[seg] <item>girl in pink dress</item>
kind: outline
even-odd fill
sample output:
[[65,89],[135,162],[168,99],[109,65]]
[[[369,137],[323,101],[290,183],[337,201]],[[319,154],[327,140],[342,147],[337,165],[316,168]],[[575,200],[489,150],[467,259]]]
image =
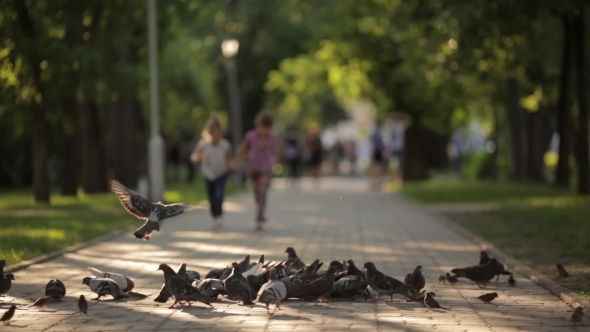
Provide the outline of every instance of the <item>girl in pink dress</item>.
[[277,161],[279,147],[277,134],[271,130],[273,119],[271,115],[265,112],[261,112],[257,117],[255,121],[255,129],[247,132],[242,143],[239,145],[233,165],[235,169],[243,158],[247,157],[248,173],[249,178],[252,180],[254,196],[257,208],[256,223],[257,230],[261,230],[263,225],[266,221],[265,211],[267,200],[267,194],[272,174],[272,168]]

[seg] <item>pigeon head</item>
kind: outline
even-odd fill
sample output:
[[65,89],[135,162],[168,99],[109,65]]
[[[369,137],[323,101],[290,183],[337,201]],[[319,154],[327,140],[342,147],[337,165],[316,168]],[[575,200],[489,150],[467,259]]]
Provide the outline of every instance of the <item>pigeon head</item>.
[[485,258],[489,257],[488,253],[485,251],[481,251],[480,254],[480,258]]
[[287,254],[288,252],[288,257],[291,258],[296,258],[297,256],[296,252],[295,251],[292,247],[288,247],[285,251]]
[[448,271],[446,274],[447,277],[451,276],[451,275]]
[[344,265],[341,263],[337,261],[332,261],[329,266],[332,267],[332,266],[337,268],[337,271],[343,271],[344,269]]
[[354,260],[348,260],[347,263],[349,266],[355,266],[354,262],[352,261]]
[[165,278],[168,276],[169,277],[175,276],[176,274],[172,269],[171,267],[166,264],[160,264],[157,270],[159,270],[163,271]]
[[233,268],[237,269],[239,272],[240,268],[240,267],[238,263],[236,262],[232,262],[231,264]]
[[415,267],[415,270],[422,270],[422,266],[420,265],[419,265]]
[[86,277],[84,278],[83,279],[82,284],[84,284],[88,286],[89,286],[89,283],[91,279],[92,279],[94,278]]
[[4,277],[6,279],[11,280],[15,280],[15,278],[13,274],[11,273],[7,273],[9,274],[5,274]]
[[369,271],[375,271],[376,269],[376,267],[374,263],[370,262],[366,262],[363,267],[363,269],[367,269]]
[[330,266],[328,269],[326,274],[330,276],[333,276],[337,271],[337,267],[333,266]]
[[495,298],[498,298],[499,297],[497,293],[495,292],[494,292],[490,294],[494,295]]

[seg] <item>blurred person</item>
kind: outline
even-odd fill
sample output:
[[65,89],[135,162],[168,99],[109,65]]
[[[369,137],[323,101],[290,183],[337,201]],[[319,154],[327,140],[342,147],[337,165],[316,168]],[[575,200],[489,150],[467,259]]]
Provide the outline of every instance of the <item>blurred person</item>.
[[319,135],[319,128],[316,124],[312,126],[310,126],[308,139],[307,144],[307,148],[309,152],[309,156],[308,167],[310,174],[311,174],[315,184],[318,185],[323,161],[323,151],[324,151],[321,139]]
[[178,182],[179,178],[180,169],[181,163],[181,148],[182,138],[180,133],[176,133],[168,142],[167,151],[168,149],[168,154],[169,168],[171,171],[171,181]]
[[356,173],[357,151],[356,142],[353,140],[349,140],[345,145],[345,153],[350,163],[350,175],[355,175]]
[[251,180],[253,184],[253,192],[257,209],[255,220],[257,230],[262,230],[267,220],[265,214],[268,191],[272,174],[272,169],[278,159],[279,147],[279,138],[277,134],[272,131],[273,119],[269,113],[265,112],[261,112],[255,119],[255,129],[247,132],[237,151],[236,156],[232,164],[232,169],[237,169],[242,159],[247,157],[247,168],[248,176]]
[[397,173],[396,180],[399,184],[403,184],[404,157],[405,147],[405,131],[412,125],[412,120],[410,116],[406,114],[402,113],[394,113],[392,117],[391,116],[392,122],[390,127],[391,149],[392,155],[395,156],[398,162],[398,169]]
[[301,141],[298,133],[296,128],[292,127],[287,130],[286,137],[283,144],[283,156],[285,160],[288,165],[289,171],[289,178],[291,181],[292,186],[295,186],[300,176],[303,151]]
[[332,150],[332,157],[334,173],[336,175],[340,174],[340,165],[342,160],[344,156],[344,150],[342,142],[340,140],[336,140]]
[[224,200],[225,186],[231,161],[231,145],[229,141],[223,138],[223,128],[216,115],[212,114],[209,120],[208,120],[202,133],[202,137],[191,156],[192,163],[201,162],[201,170],[204,176],[206,189],[210,206],[210,210],[213,220],[213,229],[216,230],[223,227],[222,219],[223,213],[222,205]]
[[384,141],[381,132],[381,123],[377,121],[374,129],[370,137],[372,148],[371,173],[371,184],[372,188],[376,190],[379,189],[382,183],[384,174],[384,163],[386,155],[386,150]]

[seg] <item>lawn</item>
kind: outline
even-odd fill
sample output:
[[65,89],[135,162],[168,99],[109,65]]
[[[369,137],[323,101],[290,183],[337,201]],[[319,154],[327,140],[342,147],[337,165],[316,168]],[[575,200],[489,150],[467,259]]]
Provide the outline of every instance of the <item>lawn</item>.
[[[0,191],[0,258],[4,258],[9,265],[95,238],[108,233],[134,225],[140,226],[141,221],[128,214],[122,207],[114,194],[110,193],[87,195],[81,192],[75,197],[66,197],[55,194],[51,198],[51,205],[35,205],[29,191]],[[168,202],[183,202],[191,204],[201,204],[206,198],[203,184],[200,182],[195,184],[183,184],[169,185],[164,195],[164,200]],[[238,191],[239,187],[230,181],[226,190],[230,193]]]
[[[472,212],[446,212],[445,215],[454,222],[492,243],[505,252],[547,275],[567,287],[589,298],[590,290],[590,247],[588,243],[590,236],[590,224],[587,220],[590,215],[590,197],[578,197],[575,193],[558,190],[546,185],[537,185],[484,182],[440,182],[430,181],[416,184],[404,185],[403,192],[421,204],[450,203],[495,203],[500,204],[499,208],[490,211]],[[559,279],[554,265],[560,262],[573,277],[565,279]]]

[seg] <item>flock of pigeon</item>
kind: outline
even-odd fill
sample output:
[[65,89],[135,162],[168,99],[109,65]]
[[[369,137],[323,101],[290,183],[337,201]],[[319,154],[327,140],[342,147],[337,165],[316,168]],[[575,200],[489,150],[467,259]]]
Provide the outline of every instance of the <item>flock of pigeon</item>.
[[[318,303],[337,298],[355,300],[360,296],[366,301],[370,298],[377,303],[383,294],[393,300],[393,295],[401,295],[406,302],[416,302],[430,310],[435,309],[449,310],[438,303],[435,299],[436,293],[424,290],[426,283],[421,266],[417,266],[412,272],[407,274],[403,282],[380,272],[373,262],[366,262],[363,267],[366,271],[359,270],[353,261],[331,261],[327,269],[321,269],[323,263],[318,259],[307,265],[299,258],[293,248],[288,247],[285,252],[289,255],[285,261],[265,261],[263,254],[257,263],[250,263],[250,255],[240,262],[233,262],[227,268],[211,270],[203,280],[197,271],[188,270],[184,262],[175,272],[168,264],[160,264],[158,269],[163,272],[164,282],[159,294],[154,298],[154,302],[165,303],[174,298],[171,309],[184,304],[191,306],[191,302],[199,302],[211,307],[221,297],[246,305],[253,305],[255,301],[265,304],[268,313],[274,316],[269,307],[273,303],[277,310],[281,310],[280,303],[288,299],[302,299]],[[84,277],[82,281],[97,296],[94,300],[100,301],[103,296],[111,296],[116,300],[142,301],[150,296],[132,291],[136,285],[131,279],[121,274],[112,272],[104,272],[92,267],[87,268],[95,277]],[[510,275],[508,281],[510,286],[515,286],[516,282],[512,274],[496,258],[490,258],[486,252],[482,250],[479,264],[463,268],[457,268],[438,278],[439,282],[454,284],[458,282],[458,277],[472,280],[481,290],[495,277],[497,282],[500,275]],[[66,295],[66,287],[59,279],[48,281],[44,295],[29,306],[42,310],[45,305],[54,301],[60,301]],[[0,275],[4,275],[0,283],[0,296],[4,296],[8,293],[15,278],[13,274],[3,274],[4,260],[0,260]],[[13,316],[17,306],[12,305],[0,318],[6,325]],[[87,315],[88,306],[84,295],[80,295],[78,302],[79,311]],[[580,307],[575,310],[571,318],[572,322],[581,322],[584,310]],[[494,292],[477,297],[488,304],[499,296]]]

